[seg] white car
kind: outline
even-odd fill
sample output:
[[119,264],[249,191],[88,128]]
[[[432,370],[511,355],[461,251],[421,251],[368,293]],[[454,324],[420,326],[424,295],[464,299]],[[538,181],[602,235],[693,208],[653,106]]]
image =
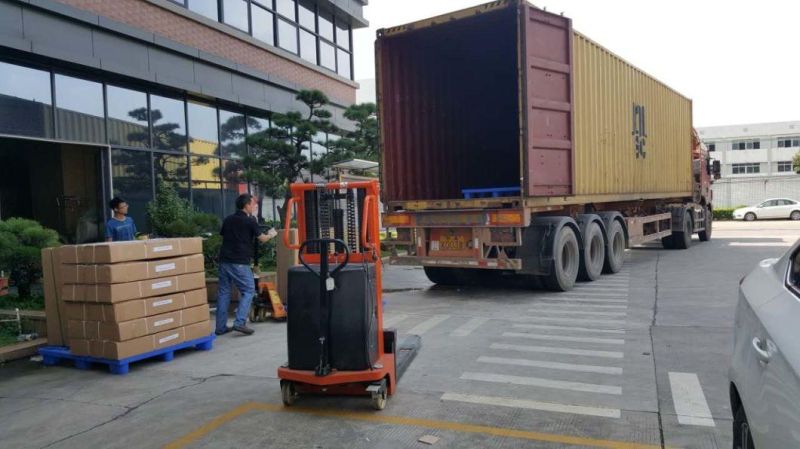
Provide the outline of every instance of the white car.
[[755,206],[736,209],[733,213],[733,218],[748,221],[753,221],[757,219],[785,219],[800,220],[800,202],[791,199],[782,198],[778,199],[769,199],[760,204]]
[[743,278],[740,284],[734,331],[734,350],[729,375],[731,408],[733,415],[733,448],[784,449],[800,447],[800,334],[797,327],[800,322],[800,240],[782,258],[763,260],[757,268]]

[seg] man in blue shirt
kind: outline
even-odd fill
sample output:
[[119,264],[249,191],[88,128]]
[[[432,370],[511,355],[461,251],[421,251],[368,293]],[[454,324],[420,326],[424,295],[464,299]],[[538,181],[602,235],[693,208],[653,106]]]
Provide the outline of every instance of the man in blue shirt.
[[128,203],[119,197],[115,197],[110,201],[109,206],[113,211],[113,216],[107,221],[105,231],[106,242],[117,241],[127,241],[134,240],[137,230],[133,218],[127,217],[128,209]]

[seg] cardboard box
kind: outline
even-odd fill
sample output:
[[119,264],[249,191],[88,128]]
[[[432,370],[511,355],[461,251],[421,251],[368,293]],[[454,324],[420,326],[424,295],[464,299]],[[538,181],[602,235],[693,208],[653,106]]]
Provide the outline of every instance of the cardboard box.
[[211,323],[208,319],[194,324],[158,333],[137,338],[123,342],[119,342],[79,339],[70,339],[70,349],[73,354],[90,356],[115,360],[131,357],[184,342],[204,337],[211,334]]
[[211,324],[210,320],[206,320],[189,325],[185,327],[185,341],[188,341],[204,337],[211,335],[212,331]]
[[68,284],[63,287],[63,297],[64,301],[81,302],[116,303],[136,299],[158,296],[203,288],[205,284],[205,272],[198,272],[176,276],[116,284]]
[[67,341],[68,329],[66,305],[63,300],[62,295],[63,282],[60,268],[62,265],[60,255],[58,248],[46,248],[41,251],[43,272],[42,280],[45,299],[45,309],[48,343],[51,345],[65,345]]
[[74,339],[103,340],[121,342],[199,322],[209,320],[209,306],[205,304],[195,307],[171,312],[144,318],[121,322],[103,321],[85,321],[69,320],[69,338]]
[[121,242],[104,242],[91,244],[63,246],[59,249],[63,263],[76,264],[88,264],[111,263],[165,258],[202,253],[202,238],[197,237],[193,238],[183,238],[140,240]]
[[89,265],[71,264],[62,264],[62,276],[66,284],[108,284],[123,283],[204,271],[204,257],[201,253],[175,258],[113,264],[93,264]]
[[69,320],[86,321],[105,321],[122,322],[197,306],[207,303],[207,294],[205,289],[199,289],[186,292],[177,293],[170,295],[140,299],[111,304],[81,303],[66,303],[66,315]]

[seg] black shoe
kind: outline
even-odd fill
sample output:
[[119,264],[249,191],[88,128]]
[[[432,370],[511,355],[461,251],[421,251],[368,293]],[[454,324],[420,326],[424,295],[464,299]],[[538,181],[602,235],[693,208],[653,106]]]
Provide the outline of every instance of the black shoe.
[[235,331],[242,333],[246,335],[252,335],[255,331],[251,328],[250,328],[245,325],[241,326],[236,326],[236,325],[231,328]]
[[215,335],[220,336],[228,333],[232,330],[231,327],[227,327],[227,325],[224,330],[220,331],[221,330],[215,330]]

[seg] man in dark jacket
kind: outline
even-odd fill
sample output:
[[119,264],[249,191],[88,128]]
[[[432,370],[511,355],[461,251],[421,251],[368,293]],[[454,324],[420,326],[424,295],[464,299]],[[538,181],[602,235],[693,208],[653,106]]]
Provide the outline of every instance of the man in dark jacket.
[[219,256],[220,261],[215,334],[222,335],[229,332],[231,328],[227,327],[227,313],[231,298],[231,288],[234,283],[240,294],[240,298],[232,330],[248,335],[254,334],[254,330],[246,326],[247,319],[255,290],[253,273],[251,269],[254,256],[255,240],[264,243],[275,237],[278,233],[272,228],[267,234],[262,233],[253,214],[257,206],[251,194],[241,194],[236,201],[237,211],[224,219],[220,233],[224,237]]

